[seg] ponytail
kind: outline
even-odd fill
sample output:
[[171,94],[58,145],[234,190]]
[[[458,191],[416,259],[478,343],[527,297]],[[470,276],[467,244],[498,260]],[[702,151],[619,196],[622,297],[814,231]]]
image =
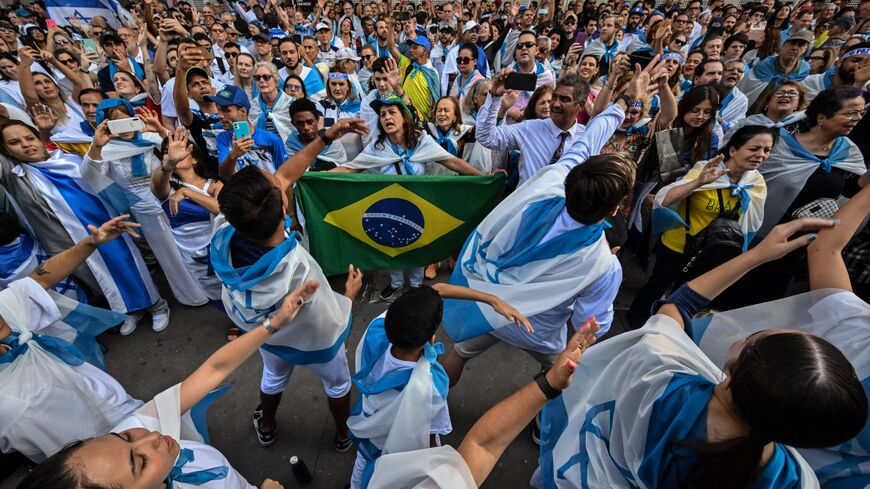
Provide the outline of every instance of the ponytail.
[[692,469],[684,477],[681,473],[678,489],[745,489],[750,487],[760,471],[760,462],[763,451],[769,440],[752,433],[735,439],[711,443],[700,443],[680,442],[679,445],[687,447],[700,454]]

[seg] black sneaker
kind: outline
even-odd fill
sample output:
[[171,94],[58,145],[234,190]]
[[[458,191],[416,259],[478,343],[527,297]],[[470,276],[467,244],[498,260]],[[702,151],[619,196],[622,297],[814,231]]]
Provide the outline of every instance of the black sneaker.
[[334,443],[335,449],[339,452],[346,452],[351,448],[353,444],[351,438],[340,439],[336,436],[334,439]]
[[387,301],[394,298],[395,294],[397,293],[399,289],[395,288],[394,289],[391,285],[387,285],[387,286],[383,288],[379,294],[379,299],[383,301]]
[[540,415],[539,413],[535,418],[532,424],[532,440],[535,445],[540,446],[541,442],[540,437],[541,439]]
[[260,427],[260,421],[262,417],[262,410],[259,405],[253,412],[252,419],[259,444],[264,447],[269,446],[274,443],[277,432],[277,421],[273,428],[270,432],[263,432]]

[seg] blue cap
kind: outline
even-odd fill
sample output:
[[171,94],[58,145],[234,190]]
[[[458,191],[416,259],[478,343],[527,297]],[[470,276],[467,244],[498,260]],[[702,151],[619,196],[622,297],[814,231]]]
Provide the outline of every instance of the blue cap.
[[642,8],[638,7],[635,7],[631,9],[629,13],[632,15],[636,14],[643,15],[644,12]]
[[213,96],[209,96],[203,97],[208,101],[213,102],[221,106],[236,106],[247,109],[250,109],[250,103],[247,95],[241,88],[230,85],[226,85]]
[[427,51],[431,51],[431,46],[427,36],[418,34],[414,39],[408,39],[407,42],[417,44],[423,46]]
[[25,9],[21,8],[20,8],[15,11],[15,14],[19,17],[28,17],[33,16],[33,13]]

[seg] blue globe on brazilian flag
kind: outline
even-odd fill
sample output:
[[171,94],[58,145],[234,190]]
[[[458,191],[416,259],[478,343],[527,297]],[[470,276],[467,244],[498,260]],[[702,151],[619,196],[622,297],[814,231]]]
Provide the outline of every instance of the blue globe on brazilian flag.
[[461,248],[469,234],[494,206],[503,189],[502,175],[477,177],[437,176],[406,176],[371,174],[348,174],[307,172],[297,184],[296,193],[304,216],[311,253],[328,276],[346,272],[349,262],[363,269],[392,269],[422,266],[451,256]]

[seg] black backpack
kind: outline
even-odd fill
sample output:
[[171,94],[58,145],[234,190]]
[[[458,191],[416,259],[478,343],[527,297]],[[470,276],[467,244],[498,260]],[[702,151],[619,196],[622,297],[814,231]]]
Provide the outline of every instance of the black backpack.
[[[709,225],[694,236],[690,236],[687,228],[686,233],[686,242],[684,250],[684,255],[687,260],[681,272],[680,281],[688,281],[726,262],[742,253],[745,239],[739,222],[739,214],[736,210],[725,211],[722,189],[717,189],[720,210],[719,214]],[[691,226],[690,215],[690,202],[686,200],[686,222]]]

